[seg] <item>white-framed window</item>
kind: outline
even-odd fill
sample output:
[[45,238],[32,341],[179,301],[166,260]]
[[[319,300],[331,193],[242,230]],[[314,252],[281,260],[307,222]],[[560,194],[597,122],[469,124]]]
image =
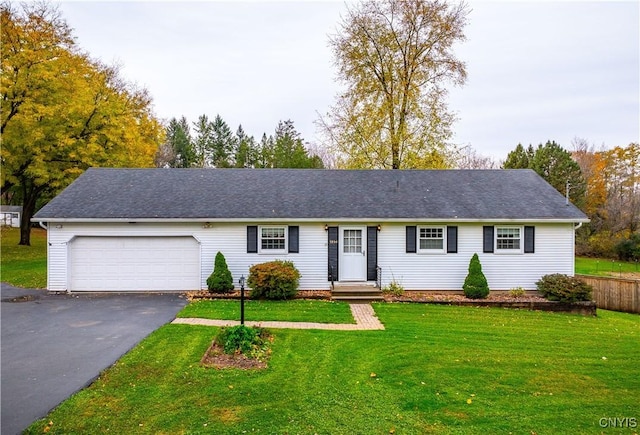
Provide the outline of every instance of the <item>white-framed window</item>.
[[275,225],[273,226],[263,226],[259,227],[259,243],[260,253],[287,253],[287,227]]
[[360,229],[344,229],[343,238],[343,253],[362,253],[363,249],[362,230]]
[[446,245],[445,238],[446,231],[444,226],[419,226],[417,235],[418,239],[418,252],[423,253],[444,253]]
[[510,226],[508,227],[496,227],[495,236],[495,253],[522,253],[522,228]]

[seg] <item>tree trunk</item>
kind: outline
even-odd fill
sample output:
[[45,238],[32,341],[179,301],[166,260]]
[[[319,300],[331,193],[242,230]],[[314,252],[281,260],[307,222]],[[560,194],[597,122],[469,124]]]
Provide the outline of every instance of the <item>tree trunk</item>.
[[23,207],[20,225],[20,240],[19,245],[30,246],[31,219],[35,213],[35,209],[38,193],[39,195],[39,190],[30,185],[28,187],[29,182],[25,180],[22,184],[23,194]]

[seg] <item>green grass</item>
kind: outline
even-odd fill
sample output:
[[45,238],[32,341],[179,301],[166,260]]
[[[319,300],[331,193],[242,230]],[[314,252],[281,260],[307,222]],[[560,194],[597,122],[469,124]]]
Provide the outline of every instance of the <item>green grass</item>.
[[[348,304],[339,302],[325,301],[294,300],[288,301],[268,301],[246,300],[245,305],[245,320],[252,321],[279,321],[302,322],[337,323],[355,323]],[[194,317],[210,319],[239,320],[240,316],[240,302],[236,300],[199,300],[187,305],[176,317]]]
[[598,258],[576,257],[575,260],[575,273],[578,274],[604,276],[620,276],[620,273],[640,273],[640,264],[636,263],[619,261],[610,259]]
[[94,384],[67,400],[45,418],[33,424],[27,433],[42,433],[45,426],[52,421],[50,433],[264,433],[317,434],[534,433],[602,433],[598,420],[609,417],[639,417],[640,377],[640,316],[600,310],[597,318],[542,312],[411,304],[375,304],[375,309],[387,329],[383,331],[356,331],[271,330],[275,338],[268,369],[260,371],[203,369],[198,363],[217,332],[217,328],[170,324],[158,329],[111,368],[105,371]]
[[4,227],[1,231],[0,280],[18,287],[29,288],[46,288],[47,282],[47,274],[46,270],[47,258],[47,238],[46,231],[39,228],[32,229],[31,234],[31,246],[19,246],[20,233],[18,228],[8,228]]

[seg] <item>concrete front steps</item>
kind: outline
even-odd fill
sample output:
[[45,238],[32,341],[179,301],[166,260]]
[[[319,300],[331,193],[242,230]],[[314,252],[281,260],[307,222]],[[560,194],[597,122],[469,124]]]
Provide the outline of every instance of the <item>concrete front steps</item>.
[[380,301],[384,300],[382,291],[373,284],[362,282],[358,282],[356,283],[335,283],[332,292],[332,299],[334,300],[355,303],[367,303],[375,301]]

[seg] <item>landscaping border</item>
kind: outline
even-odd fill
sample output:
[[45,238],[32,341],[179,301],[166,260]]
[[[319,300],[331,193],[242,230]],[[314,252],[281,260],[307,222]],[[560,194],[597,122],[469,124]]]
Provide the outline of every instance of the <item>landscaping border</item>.
[[[481,307],[492,307],[510,309],[523,309],[537,311],[562,312],[587,316],[597,316],[597,306],[595,301],[576,302],[572,303],[547,300],[528,292],[529,297],[511,298],[501,295],[503,299],[466,299],[462,294],[444,294],[436,292],[427,292],[427,293],[407,291],[405,295],[414,293],[413,297],[407,296],[398,296],[386,295],[384,301],[390,303],[413,303]],[[240,299],[240,291],[222,294],[211,293],[207,291],[188,292],[188,298],[193,300],[204,299]],[[326,300],[331,302],[331,291],[299,291],[294,299]]]

